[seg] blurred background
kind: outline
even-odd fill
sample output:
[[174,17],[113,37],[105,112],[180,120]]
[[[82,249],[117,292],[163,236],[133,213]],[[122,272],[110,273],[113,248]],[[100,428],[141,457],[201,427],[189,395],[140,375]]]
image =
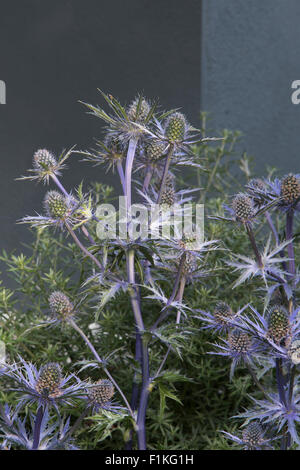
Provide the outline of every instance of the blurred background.
[[[14,179],[26,173],[31,164],[33,152],[39,148],[47,148],[57,153],[76,144],[81,150],[93,146],[93,139],[101,134],[100,122],[87,114],[78,99],[95,104],[103,102],[97,91],[98,87],[127,103],[140,91],[150,98],[159,97],[163,109],[181,107],[192,124],[198,127],[200,109],[210,113],[209,127],[216,131],[226,128],[243,131],[244,137],[239,145],[239,152],[247,151],[255,160],[257,171],[263,171],[266,164],[277,166],[282,173],[298,170],[300,107],[291,103],[291,82],[300,78],[299,40],[300,0],[247,0],[109,0],[42,0],[10,1],[0,0],[0,80],[5,80],[7,87],[7,105],[0,105],[1,247],[8,250],[17,248],[30,237],[27,227],[16,225],[15,220],[41,210],[45,187],[28,182],[18,182]],[[69,162],[70,170],[64,173],[64,183],[69,190],[81,181],[100,180],[113,184],[113,176],[79,161],[75,155]]]
[[[149,98],[159,97],[163,110],[181,106],[191,122],[198,123],[200,107],[200,41],[201,3],[196,0],[155,1],[151,0],[46,0],[6,1],[0,0],[0,79],[7,83],[7,105],[0,105],[0,151],[1,249],[20,249],[20,243],[28,241],[30,236],[27,226],[16,225],[16,220],[40,210],[46,189],[44,185],[14,180],[32,166],[32,154],[39,148],[48,148],[57,154],[75,144],[82,150],[93,146],[95,137],[101,137],[101,121],[86,114],[86,110],[77,100],[104,105],[97,88],[112,94],[126,104],[132,100],[139,91]],[[75,156],[69,162],[69,171],[64,172],[64,183],[69,190],[82,180],[86,182],[98,180],[113,183],[112,174],[105,175],[102,167],[93,168],[91,164],[79,162],[80,156]]]

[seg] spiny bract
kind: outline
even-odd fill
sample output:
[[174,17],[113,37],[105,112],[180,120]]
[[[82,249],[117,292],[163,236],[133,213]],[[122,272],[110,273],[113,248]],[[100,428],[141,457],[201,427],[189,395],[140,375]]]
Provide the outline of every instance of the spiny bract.
[[62,374],[60,366],[56,363],[49,363],[41,368],[38,379],[36,383],[36,391],[42,395],[51,396],[55,396],[59,395],[60,391],[60,386],[62,379]]

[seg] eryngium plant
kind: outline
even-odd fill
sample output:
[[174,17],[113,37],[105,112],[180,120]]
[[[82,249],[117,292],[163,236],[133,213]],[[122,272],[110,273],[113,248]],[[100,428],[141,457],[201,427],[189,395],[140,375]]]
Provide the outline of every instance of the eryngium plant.
[[247,449],[279,448],[284,449],[299,447],[300,441],[298,424],[300,420],[299,368],[299,350],[300,328],[298,285],[300,277],[295,258],[294,246],[297,234],[295,227],[300,209],[300,177],[296,174],[290,174],[280,179],[251,179],[244,190],[233,197],[231,205],[223,207],[227,213],[212,218],[231,222],[239,229],[244,230],[248,237],[253,256],[246,253],[231,253],[231,259],[226,262],[232,270],[241,274],[232,287],[236,288],[243,284],[255,287],[258,296],[256,308],[250,302],[237,312],[232,312],[230,307],[219,303],[212,312],[201,312],[200,317],[204,323],[203,328],[209,328],[219,335],[220,340],[215,344],[216,348],[212,353],[231,360],[231,379],[238,364],[247,368],[257,390],[257,395],[252,396],[252,407],[235,417],[246,420],[239,434],[235,435],[225,432],[230,439]]
[[[57,187],[47,192],[44,199],[45,214],[25,217],[21,221],[39,229],[54,228],[53,237],[60,232],[75,243],[79,251],[81,265],[80,282],[75,296],[70,298],[67,294],[56,285],[49,293],[44,322],[36,326],[60,327],[71,334],[71,329],[79,336],[92,357],[83,358],[81,373],[91,370],[98,375],[96,381],[75,379],[77,389],[83,392],[77,399],[84,402],[83,411],[71,429],[56,436],[49,448],[60,447],[66,443],[88,413],[104,414],[109,422],[126,422],[127,430],[124,437],[127,449],[136,448],[147,449],[146,418],[150,392],[159,386],[162,400],[175,396],[164,385],[169,380],[187,380],[184,375],[164,370],[171,352],[181,356],[181,349],[192,332],[185,324],[185,319],[193,310],[183,302],[185,288],[192,280],[206,277],[210,272],[206,268],[204,254],[216,248],[214,240],[196,244],[193,234],[183,234],[180,241],[174,232],[167,238],[132,238],[128,229],[127,239],[97,240],[96,233],[98,197],[94,193],[84,194],[81,184],[77,190],[69,191],[63,186],[59,177],[67,159],[73,153],[73,149],[57,158],[52,152],[42,149],[34,154],[32,174],[23,179],[43,181],[46,185],[52,181]],[[86,105],[91,113],[105,123],[103,141],[98,141],[96,150],[77,152],[96,165],[105,164],[108,169],[117,170],[126,204],[128,228],[132,223],[130,211],[134,191],[148,203],[164,204],[170,212],[171,203],[189,201],[191,190],[175,191],[174,171],[184,165],[201,169],[199,158],[191,148],[214,138],[200,138],[199,131],[191,126],[184,115],[176,111],[158,112],[156,104],[150,103],[142,96],[136,97],[128,107],[123,107],[113,96],[102,93],[110,112],[91,105]],[[81,324],[85,314],[81,305],[89,303],[96,312],[96,321],[112,299],[123,292],[129,296],[132,312],[131,335],[135,335],[135,351],[133,360],[128,361],[128,379],[131,383],[131,398],[120,386],[111,369],[111,359],[118,351],[98,351],[89,332],[82,329]],[[38,412],[32,416],[33,431],[28,430],[26,448],[42,448],[43,435],[51,404],[59,412],[59,405],[67,394],[62,387],[64,383],[59,365],[53,362],[46,364],[38,371],[34,365],[23,362],[24,374],[17,364],[4,369],[3,375],[22,384],[30,403],[38,402]],[[144,309],[150,302],[155,316],[144,315]],[[89,272],[84,276],[84,264],[89,261]],[[131,354],[124,344],[125,358]],[[160,352],[153,361],[153,350]]]

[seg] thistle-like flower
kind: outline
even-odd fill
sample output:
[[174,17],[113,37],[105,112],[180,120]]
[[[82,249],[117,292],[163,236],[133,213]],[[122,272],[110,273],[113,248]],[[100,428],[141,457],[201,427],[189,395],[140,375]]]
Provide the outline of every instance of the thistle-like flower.
[[153,166],[156,166],[158,162],[160,162],[163,157],[165,156],[166,150],[166,143],[158,140],[151,140],[145,147],[145,151],[146,159],[149,164]]
[[62,374],[61,367],[56,363],[48,363],[40,369],[37,381],[35,387],[36,391],[43,396],[48,396],[51,398],[55,398],[59,396],[61,392]]
[[44,205],[46,216],[27,216],[21,219],[20,223],[27,223],[34,227],[43,227],[54,226],[63,229],[66,223],[72,225],[76,223],[79,225],[84,222],[83,219],[83,214],[86,218],[86,213],[81,213],[83,207],[72,195],[66,196],[55,190],[47,191],[44,201]]
[[300,332],[300,319],[298,316],[298,308],[294,310],[291,314],[287,313],[284,307],[280,306],[273,306],[265,315],[261,315],[257,310],[250,306],[250,311],[248,315],[240,315],[237,324],[243,331],[251,336],[255,340],[260,343],[260,348],[271,351],[273,358],[282,358],[291,361],[290,351],[290,347],[293,342],[296,341]]
[[177,112],[170,115],[167,119],[164,129],[164,133],[167,140],[171,143],[180,143],[184,141],[188,130],[188,125],[185,116],[181,113]]
[[97,142],[97,149],[90,151],[80,151],[79,153],[84,156],[83,161],[87,161],[91,162],[96,166],[102,164],[107,164],[107,170],[113,169],[117,166],[121,164],[126,154],[126,146],[119,140],[117,135],[107,133],[103,142],[99,140]]
[[267,278],[273,281],[279,280],[284,285],[286,273],[281,268],[282,262],[287,261],[289,259],[277,255],[284,250],[284,248],[291,242],[285,241],[278,245],[274,249],[270,249],[271,238],[270,236],[261,255],[261,266],[256,259],[254,259],[238,254],[232,254],[237,261],[228,261],[227,264],[235,268],[234,271],[241,271],[241,275],[234,284],[234,288],[238,286],[247,280],[260,275],[264,280],[267,287]]
[[253,421],[248,424],[241,432],[241,437],[236,436],[222,430],[222,433],[231,440],[242,446],[246,450],[253,450],[272,449],[269,443],[275,439],[273,438],[267,438],[265,430],[259,421]]
[[234,312],[230,306],[226,303],[221,301],[217,303],[213,312],[208,312],[201,310],[199,311],[201,315],[197,316],[196,317],[206,324],[200,328],[203,329],[212,329],[216,332],[229,332],[231,328],[235,326],[234,320],[238,321],[239,315],[246,309],[248,305],[245,306],[241,309],[236,312]]
[[70,156],[73,152],[74,147],[67,151],[63,151],[58,159],[53,153],[46,149],[40,149],[35,152],[33,158],[33,168],[27,171],[33,174],[29,176],[23,176],[17,179],[22,180],[33,180],[42,181],[46,184],[50,184],[49,183],[50,176],[54,178],[60,175],[62,169],[66,168],[64,163]]
[[276,177],[273,181],[271,180],[265,180],[267,188],[265,192],[265,195],[272,204],[279,208],[282,212],[287,212],[292,209],[293,210],[300,211],[300,174],[290,174],[281,179]]
[[138,140],[146,135],[151,135],[155,136],[150,130],[156,105],[155,103],[151,104],[141,95],[136,98],[126,110],[120,103],[120,102],[111,95],[107,95],[101,91],[101,93],[113,114],[109,114],[99,107],[84,103],[83,104],[88,107],[92,114],[101,119],[108,124],[110,134],[118,139],[121,145],[126,145],[130,139],[134,139]]
[[274,305],[270,310],[268,316],[268,334],[272,339],[275,342],[279,344],[288,336],[290,331],[290,327],[289,316],[287,310],[283,306],[279,305]]
[[49,299],[49,303],[52,314],[54,318],[59,321],[66,321],[74,315],[74,305],[66,295],[60,291],[55,291],[50,295]]
[[248,333],[247,333],[237,328],[229,332],[227,339],[222,339],[222,344],[217,344],[213,345],[217,348],[217,352],[211,352],[210,354],[220,355],[232,359],[230,374],[230,380],[232,379],[236,366],[241,362],[251,365],[253,362],[253,358],[257,356],[258,351],[259,353],[259,346]]
[[232,202],[232,208],[237,221],[239,221],[243,223],[249,223],[254,217],[256,212],[254,206],[253,198],[246,194],[240,193],[235,196]]
[[295,204],[300,198],[300,180],[296,175],[290,174],[289,175],[283,178],[281,182],[281,186],[280,191],[281,197],[284,204]]
[[89,384],[86,390],[88,403],[88,406],[91,407],[94,413],[98,413],[101,409],[113,412],[117,412],[123,408],[119,406],[114,404],[112,400],[115,392],[114,385],[110,380],[106,379],[101,379],[95,383]]
[[137,122],[142,124],[145,123],[150,112],[151,108],[150,104],[148,102],[143,96],[135,98],[129,106],[127,111],[127,115],[130,121],[132,121]]
[[45,197],[44,202],[44,206],[47,214],[49,218],[56,219],[62,219],[62,220],[66,218],[69,212],[69,206],[67,198],[62,194],[57,191],[53,190],[52,191],[48,191]]
[[300,445],[300,440],[296,428],[296,424],[300,422],[300,395],[295,395],[285,404],[282,403],[278,395],[274,393],[270,393],[267,400],[258,400],[252,397],[251,398],[254,403],[254,408],[239,415],[236,417],[245,418],[250,421],[254,420],[258,420],[263,424],[274,424],[280,433],[286,425],[292,441]]
[[[81,397],[84,386],[82,382],[73,374],[63,377],[61,369],[59,365],[55,363],[49,363],[42,367],[38,370],[32,363],[27,363],[24,359],[20,358],[20,365],[16,364],[3,368],[0,372],[0,377],[3,376],[12,379],[18,386],[12,390],[24,393],[20,403],[23,404],[37,402],[40,406],[53,405],[57,410],[57,405],[60,403],[70,404],[72,398]],[[73,383],[69,384],[72,379]]]

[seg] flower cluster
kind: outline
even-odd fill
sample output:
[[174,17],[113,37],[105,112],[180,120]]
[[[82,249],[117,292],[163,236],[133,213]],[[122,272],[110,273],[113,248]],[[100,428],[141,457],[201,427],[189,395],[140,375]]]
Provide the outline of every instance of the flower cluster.
[[[243,253],[231,253],[231,260],[227,261],[228,265],[241,273],[239,278],[233,283],[233,288],[249,282],[252,278],[257,277],[253,290],[258,289],[260,294],[257,298],[257,306],[247,305],[236,314],[223,301],[218,303],[213,312],[200,312],[199,318],[203,323],[202,328],[208,328],[221,335],[221,342],[215,345],[216,349],[210,353],[231,359],[231,378],[237,365],[245,365],[261,398],[252,397],[254,406],[237,417],[246,419],[246,426],[239,437],[225,432],[229,439],[247,449],[255,449],[270,448],[270,442],[281,441],[280,448],[284,449],[300,445],[299,431],[296,426],[300,419],[298,382],[300,377],[297,371],[299,360],[300,321],[297,288],[299,273],[295,263],[294,238],[296,218],[299,211],[300,189],[300,175],[289,174],[281,179],[251,179],[245,187],[245,191],[234,195],[231,206],[224,206],[230,217],[213,217],[237,223],[248,234],[249,246],[253,253],[252,258]],[[262,239],[267,236],[266,247],[262,249]],[[257,234],[263,226],[263,236]]]

